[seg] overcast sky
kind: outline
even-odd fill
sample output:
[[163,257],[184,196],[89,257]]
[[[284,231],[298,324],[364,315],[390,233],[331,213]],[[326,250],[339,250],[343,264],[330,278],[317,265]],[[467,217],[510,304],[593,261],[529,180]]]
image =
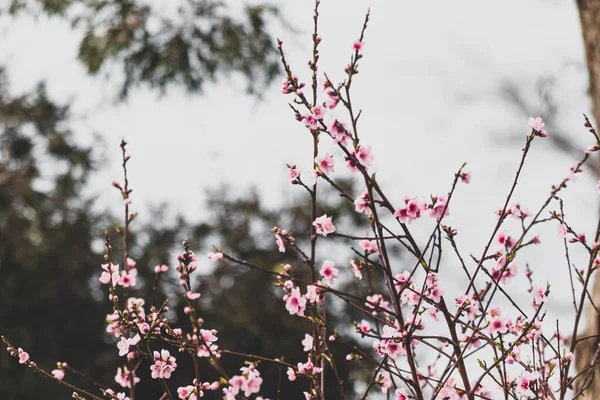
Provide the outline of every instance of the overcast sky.
[[[567,134],[583,150],[593,143],[582,124],[581,114],[590,110],[583,48],[577,10],[573,1],[530,0],[442,2],[414,2],[323,0],[321,15],[321,67],[334,81],[341,79],[354,41],[358,37],[367,8],[371,7],[371,21],[366,35],[363,61],[353,89],[354,106],[364,109],[359,127],[363,144],[371,144],[376,161],[373,169],[390,197],[399,202],[403,197],[447,193],[455,172],[465,160],[472,175],[472,184],[459,188],[447,222],[458,228],[464,253],[479,254],[496,220],[492,212],[503,204],[519,160],[529,117],[503,95],[503,87],[514,87],[536,115],[544,110],[537,88],[541,78],[554,83],[545,86],[557,104],[556,125],[548,127],[549,136],[559,131]],[[106,166],[94,178],[90,191],[99,194],[101,206],[121,205],[116,193],[106,190],[111,179],[120,179],[118,143],[123,136],[129,143],[134,204],[143,212],[149,205],[164,201],[193,218],[208,216],[209,211],[203,208],[203,191],[228,182],[238,194],[254,185],[269,205],[278,205],[301,192],[288,184],[285,163],[297,163],[305,172],[311,168],[311,139],[306,129],[293,118],[286,103],[292,99],[281,94],[279,80],[265,92],[264,102],[243,95],[243,82],[234,79],[207,87],[205,97],[189,95],[174,89],[163,98],[145,89],[134,91],[127,103],[114,105],[116,89],[101,78],[88,78],[76,60],[77,36],[64,21],[23,18],[16,22],[1,21],[0,63],[7,64],[13,93],[30,89],[39,79],[46,79],[52,97],[72,101],[78,139],[89,143],[91,132],[99,132],[107,143]],[[549,140],[536,140],[515,199],[535,212],[547,196],[551,185],[566,176],[575,159],[555,150]],[[538,282],[555,277],[551,305],[564,317],[570,310],[563,305],[568,299],[565,264],[554,224],[540,234],[543,245],[526,253]],[[283,15],[300,30],[297,34],[274,24],[273,34],[283,39],[288,60],[301,79],[308,80],[307,62],[310,56],[312,1],[282,1]],[[592,238],[598,198],[592,173],[572,185],[564,197],[571,223]]]

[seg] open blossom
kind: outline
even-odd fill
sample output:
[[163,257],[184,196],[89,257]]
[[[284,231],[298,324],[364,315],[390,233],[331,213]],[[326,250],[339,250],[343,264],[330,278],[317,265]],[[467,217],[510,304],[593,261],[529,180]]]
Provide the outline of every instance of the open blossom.
[[362,193],[355,199],[354,203],[355,207],[355,211],[364,213],[371,216],[372,212],[370,206],[371,202],[370,204],[368,189],[364,189]]
[[24,364],[28,362],[29,360],[29,354],[21,349],[23,348],[18,348],[18,354],[19,362],[20,364]]
[[307,292],[305,296],[306,299],[312,303],[321,303],[325,300],[323,295],[319,293],[318,287],[314,285],[308,285],[307,288]]
[[469,172],[461,172],[459,176],[462,182],[466,184],[469,184],[471,179],[471,173]]
[[522,395],[526,395],[532,393],[530,390],[535,382],[540,378],[539,372],[535,371],[533,372],[525,371],[516,380],[516,392]]
[[528,126],[532,128],[536,133],[539,136],[543,137],[547,136],[547,132],[543,129],[545,125],[545,124],[540,116],[536,118],[530,117],[529,119]]
[[427,210],[428,206],[426,203],[419,203],[416,198],[408,198],[408,197],[404,199],[404,205],[399,208],[394,212],[394,216],[397,217],[400,223],[409,223],[417,219],[421,216],[421,211]]
[[311,109],[312,115],[316,120],[322,119],[324,116],[325,111],[324,108],[320,105],[316,105]]
[[171,377],[171,373],[177,368],[176,360],[172,355],[171,357],[168,350],[163,349],[160,353],[156,351],[153,351],[154,363],[150,368],[152,372],[151,376],[154,379],[162,378],[163,379],[168,379]]
[[307,334],[305,334],[305,337],[303,341],[302,342],[304,352],[311,351],[313,347],[313,338],[311,335]]
[[65,375],[65,373],[63,369],[55,369],[51,372],[54,377],[59,380],[63,380]]
[[361,247],[363,247],[364,251],[369,254],[377,253],[378,251],[378,247],[376,242],[369,240],[362,240],[360,243]]
[[294,165],[288,166],[288,176],[292,184],[297,183],[300,176],[301,172],[302,171],[297,168],[296,164],[292,164]]
[[333,156],[326,152],[323,156],[319,157],[315,160],[316,163],[323,173],[328,174],[334,172],[334,163]]
[[[119,367],[115,376],[115,381],[120,385],[125,388],[131,388],[131,383],[130,379],[131,375],[127,369],[126,367],[124,371]],[[134,376],[134,385],[136,384],[140,381],[139,377]]]
[[154,270],[156,274],[161,274],[167,272],[169,268],[167,265],[163,264],[164,265],[159,265],[155,266]]
[[100,282],[104,284],[109,284],[112,277],[112,286],[116,286],[120,279],[119,266],[118,264],[102,264],[103,271],[99,279]]
[[288,368],[287,373],[289,382],[290,381],[295,381],[297,378],[296,374],[293,368],[289,367]]
[[331,233],[335,232],[336,229],[332,221],[332,217],[327,217],[326,214],[317,218],[316,218],[312,225],[316,227],[316,232],[321,235],[326,236]]
[[404,388],[400,388],[395,391],[396,400],[409,400],[409,398]]
[[[184,400],[197,400],[198,396],[196,394],[196,389],[193,385],[189,385],[187,386],[178,388],[177,391],[179,399]],[[203,393],[201,391],[200,393],[200,397],[203,397]]]
[[303,317],[306,306],[307,299],[301,295],[299,287],[294,287],[289,294],[284,295],[284,300],[286,303],[286,308],[291,315],[296,314]]
[[[237,395],[240,391],[244,392],[244,396],[247,397],[254,393],[258,393],[263,380],[258,370],[252,365],[248,366],[250,367],[241,367],[242,374],[231,377],[229,381],[230,391],[233,395],[230,399],[235,399],[235,395]],[[230,397],[225,397],[228,399]]]
[[365,167],[367,167],[371,165],[373,161],[373,157],[370,146],[361,146],[357,152],[355,154],[357,158],[359,163]]
[[321,276],[322,275],[329,285],[333,285],[335,280],[338,278],[339,270],[335,267],[335,263],[334,262],[330,260],[325,260],[320,271]]
[[349,261],[352,267],[351,269],[354,275],[357,279],[362,280],[363,275],[361,270],[362,268],[355,260],[351,259],[349,259]]
[[353,49],[356,51],[360,51],[364,45],[363,42],[359,41],[355,41],[353,45]]
[[335,142],[340,144],[346,147],[350,135],[347,130],[344,124],[336,119],[332,123],[330,129],[330,133]]
[[121,337],[120,341],[116,344],[119,350],[119,356],[123,356],[127,354],[129,352],[129,348],[130,346],[134,346],[140,341],[140,337],[138,333],[134,337],[130,338]]
[[539,306],[545,302],[547,297],[544,289],[538,287],[533,289],[532,293],[533,301],[535,306]]
[[449,215],[449,210],[447,206],[447,202],[445,196],[433,196],[432,198],[434,203],[431,207],[430,216],[437,219],[439,221],[442,217],[442,212],[444,217]]
[[388,391],[392,386],[392,381],[391,381],[389,372],[385,371],[379,373],[377,377],[377,382],[379,385],[383,394],[386,394]]
[[327,98],[326,102],[324,103],[326,107],[330,109],[334,109],[336,107],[340,100],[340,98],[337,92],[333,87],[328,87],[325,91]]

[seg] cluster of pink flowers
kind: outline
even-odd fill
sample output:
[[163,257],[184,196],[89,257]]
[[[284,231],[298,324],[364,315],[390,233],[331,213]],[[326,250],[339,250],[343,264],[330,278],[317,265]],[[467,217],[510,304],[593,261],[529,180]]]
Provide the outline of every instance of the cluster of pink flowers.
[[177,368],[176,360],[172,355],[171,357],[168,350],[163,349],[159,352],[155,351],[153,352],[154,364],[150,367],[151,373],[151,377],[154,379],[169,379],[173,371]]
[[223,392],[225,396],[225,400],[235,400],[238,393],[243,392],[243,395],[246,397],[259,392],[263,381],[257,368],[252,364],[247,367],[241,367],[242,374],[234,376],[228,382],[230,386],[224,389]]

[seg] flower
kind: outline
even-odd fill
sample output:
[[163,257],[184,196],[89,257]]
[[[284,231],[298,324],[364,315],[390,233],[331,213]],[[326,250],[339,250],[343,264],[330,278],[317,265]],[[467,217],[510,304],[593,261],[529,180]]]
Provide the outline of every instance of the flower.
[[198,299],[201,295],[200,293],[189,291],[186,292],[186,297],[190,300],[194,300]]
[[321,276],[322,275],[329,285],[333,285],[335,280],[338,278],[339,270],[335,267],[335,263],[333,261],[329,260],[325,260],[320,271]]
[[530,117],[529,119],[528,126],[532,128],[535,132],[537,136],[544,137],[548,136],[546,131],[542,129],[545,125],[545,124],[540,116],[536,118]]
[[206,256],[212,261],[218,261],[222,259],[223,257],[223,253],[221,252],[211,252]]
[[294,165],[288,166],[288,176],[292,184],[298,183],[298,179],[300,176],[301,172],[302,171],[297,168],[296,164],[292,164]]
[[133,338],[129,338],[121,337],[120,341],[116,344],[119,350],[119,356],[123,356],[125,355],[129,352],[129,348],[130,346],[134,346],[139,342],[140,338],[139,334],[136,334]]
[[54,369],[53,371],[52,369],[52,374],[57,380],[61,380],[62,381],[65,375],[65,373],[63,369]]
[[171,378],[171,373],[177,368],[176,360],[172,355],[171,357],[168,350],[163,349],[160,353],[156,351],[153,351],[154,363],[150,368],[152,372],[151,376],[154,379],[162,378],[167,379]]
[[296,315],[302,316],[304,315],[304,311],[306,307],[306,303],[307,299],[301,295],[299,287],[294,287],[289,294],[284,295],[284,300],[286,303],[286,308],[291,315],[298,314]]
[[329,217],[325,214],[320,217],[316,218],[312,225],[316,227],[316,232],[321,235],[326,236],[331,233],[335,232],[336,228],[332,222],[332,217]]
[[28,362],[30,357],[28,353],[24,351],[23,350],[22,348],[18,348],[18,352],[19,362],[20,364],[24,364]]
[[[124,371],[119,367],[115,376],[115,381],[120,385],[125,388],[131,388],[131,383],[130,378],[132,374],[131,375],[126,367],[125,367]],[[134,385],[138,383],[140,380],[140,378],[134,376]]]
[[305,337],[303,341],[302,340],[302,345],[304,346],[303,350],[306,352],[311,351],[313,347],[313,338],[311,335],[307,334],[305,334]]
[[315,161],[317,165],[323,173],[328,174],[334,172],[334,165],[333,156],[328,153],[326,153],[322,156],[317,158]]

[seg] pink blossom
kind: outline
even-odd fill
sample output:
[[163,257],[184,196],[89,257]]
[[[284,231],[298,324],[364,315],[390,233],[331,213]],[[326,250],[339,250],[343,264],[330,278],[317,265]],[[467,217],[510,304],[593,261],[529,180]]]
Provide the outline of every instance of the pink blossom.
[[361,246],[367,254],[371,254],[376,253],[378,252],[378,248],[377,243],[370,240],[362,240],[360,243]]
[[329,217],[325,214],[320,217],[316,218],[314,222],[313,221],[313,226],[316,227],[316,232],[321,235],[326,236],[331,233],[335,232],[336,229],[332,221],[332,217]]
[[318,120],[323,119],[325,110],[324,110],[322,106],[318,105],[316,105],[311,109],[312,115],[316,120]]
[[344,124],[336,119],[332,123],[330,129],[330,133],[335,142],[341,144],[342,146],[346,146],[350,135],[347,130]]
[[119,281],[118,284],[126,288],[135,286],[136,284],[137,270],[136,268],[131,268],[131,269],[127,271],[128,272],[123,271]]
[[289,381],[295,381],[297,378],[295,371],[290,367],[288,367],[287,372],[288,377]]
[[353,45],[353,49],[356,51],[360,51],[362,48],[364,44],[364,43],[360,41],[355,41]]
[[302,171],[297,168],[296,164],[292,164],[294,165],[288,166],[288,176],[290,180],[292,184],[298,183],[301,172]]
[[309,114],[302,116],[303,121],[304,119],[305,126],[312,130],[314,130],[318,128],[318,123],[317,119],[315,119],[313,115]]
[[530,117],[529,119],[528,126],[532,128],[535,132],[537,136],[543,137],[547,137],[547,132],[542,128],[546,125],[545,124],[540,116],[536,118]]
[[275,233],[275,238],[277,247],[280,252],[283,253],[286,251],[285,244],[285,243],[282,237],[277,233]]
[[129,347],[131,346],[135,346],[139,342],[140,338],[139,334],[136,334],[133,338],[129,338],[121,337],[120,341],[116,344],[119,350],[119,356],[123,356],[127,354],[129,351]]
[[333,285],[335,281],[338,277],[339,271],[335,266],[334,262],[330,260],[325,260],[320,271],[321,276],[322,275],[329,285]]
[[215,251],[208,253],[207,257],[212,261],[218,261],[222,259],[223,259],[223,253],[221,252],[213,252]]
[[57,379],[62,381],[64,379],[65,373],[63,369],[56,369],[52,370],[52,375]]
[[109,284],[111,281],[112,276],[112,286],[116,286],[120,279],[119,266],[118,264],[102,264],[103,271],[99,279],[101,283],[105,284]]
[[327,96],[327,101],[324,103],[326,107],[332,110],[336,107],[340,100],[340,99],[339,95],[335,89],[331,87],[331,88],[326,89],[325,92]]
[[317,158],[315,161],[317,165],[323,173],[328,174],[334,172],[334,165],[333,156],[328,153],[326,153],[322,156]]
[[[439,221],[442,217],[442,212],[444,217],[449,215],[449,210],[446,206],[447,202],[445,197],[441,196],[432,196],[433,202],[430,213],[431,217],[435,218]],[[444,209],[446,209],[445,211],[444,213]]]
[[369,322],[365,320],[362,320],[358,326],[360,331],[365,334],[370,332],[371,328],[371,326]]
[[351,259],[349,259],[349,261],[352,267],[352,269],[351,269],[356,278],[357,278],[360,280],[362,280],[363,275],[362,274],[361,267],[355,260]]
[[400,388],[395,391],[396,399],[397,400],[409,400],[409,398],[404,388]]
[[294,287],[291,291],[291,293],[285,295],[284,300],[286,303],[286,308],[291,315],[296,314],[303,317],[306,306],[307,299],[301,295],[299,287]]
[[172,355],[171,357],[168,350],[163,349],[160,353],[156,351],[153,352],[154,364],[150,368],[152,372],[151,376],[154,379],[168,379],[171,377],[171,373],[177,368],[176,360]]
[[161,274],[167,272],[169,268],[167,265],[163,264],[164,265],[159,265],[155,266],[154,270],[156,274]]
[[191,385],[189,385],[185,387],[179,387],[177,390],[177,394],[178,392],[179,399],[186,400],[194,400],[198,397],[195,394],[195,387]]
[[365,147],[361,146],[358,151],[355,155],[357,158],[359,163],[365,167],[367,167],[371,165],[373,161],[373,154],[372,156],[371,148],[368,146]]
[[377,378],[377,382],[379,385],[383,394],[387,394],[388,390],[392,387],[392,381],[391,381],[389,373],[387,371],[383,371],[378,374]]
[[534,305],[535,306],[539,306],[545,302],[547,297],[543,288],[542,288],[537,287],[533,289],[532,294]]
[[[130,379],[131,375],[127,369],[126,367],[124,371],[119,367],[115,376],[115,381],[120,385],[125,388],[131,388],[131,383]],[[138,383],[141,379],[138,377],[134,376],[134,385]]]
[[186,292],[186,296],[189,300],[193,300],[191,301],[198,299],[201,295],[200,293],[189,291]]
[[503,334],[507,332],[507,327],[505,322],[500,316],[496,316],[494,317],[493,317],[488,328],[490,333],[490,335],[494,335],[495,333],[499,333]]
[[30,357],[28,353],[24,351],[23,350],[22,348],[18,348],[18,352],[19,362],[20,364],[24,364],[28,362]]
[[305,337],[303,341],[302,340],[302,344],[304,347],[303,349],[305,352],[310,351],[311,351],[313,347],[313,338],[311,335],[307,334],[305,334]]
[[538,380],[540,376],[539,372],[535,371],[534,372],[524,371],[521,375],[516,381],[517,388],[516,389],[517,393],[524,395],[531,393],[530,390],[533,386],[534,382]]
[[370,216],[372,212],[370,207],[370,203],[368,189],[364,189],[363,192],[354,200],[355,210],[358,212],[362,212]]
[[461,172],[459,176],[462,182],[469,185],[471,177],[471,173],[469,172]]

